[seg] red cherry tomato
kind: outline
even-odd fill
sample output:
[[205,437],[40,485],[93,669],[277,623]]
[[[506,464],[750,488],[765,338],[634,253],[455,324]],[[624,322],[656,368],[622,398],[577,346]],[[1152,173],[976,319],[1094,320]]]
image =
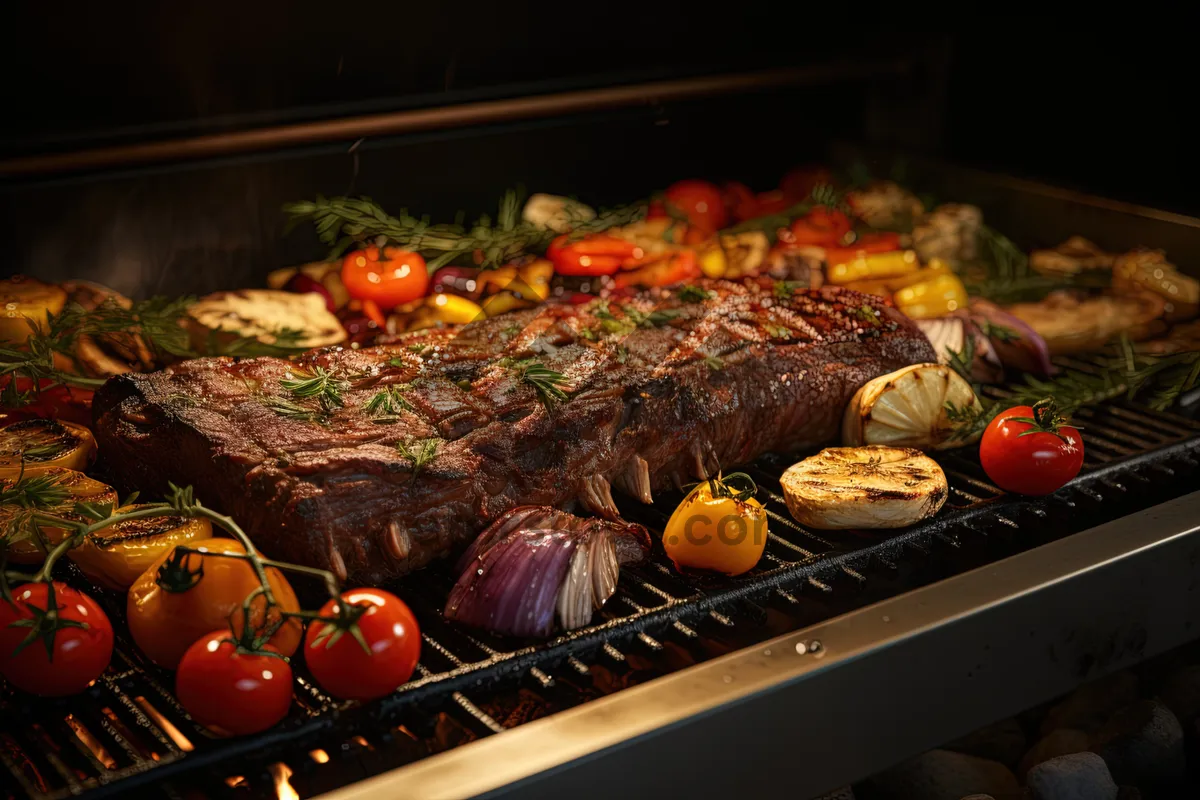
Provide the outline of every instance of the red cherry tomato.
[[1054,492],[1077,475],[1083,463],[1084,446],[1078,430],[1066,424],[1058,415],[1052,399],[1040,401],[1034,406],[1016,406],[998,415],[985,430],[980,444],[980,460],[989,478],[999,487],[1011,492],[1027,495],[1045,495]]
[[[26,583],[13,590],[13,604],[0,599],[0,672],[11,684],[25,691],[42,696],[63,696],[81,692],[105,670],[111,658],[113,646],[113,631],[109,619],[92,598],[62,583]],[[51,641],[52,654],[47,652],[46,641]]]
[[319,613],[324,617],[337,617],[339,602],[361,610],[355,621],[362,638],[362,643],[351,631],[339,630],[336,624],[315,620],[310,624],[305,638],[304,651],[308,667],[318,684],[332,695],[343,699],[368,700],[386,696],[410,679],[420,655],[421,636],[416,620],[408,606],[396,596],[380,589],[364,588],[343,592],[338,600],[329,600]]
[[848,217],[839,210],[831,210],[819,205],[804,217],[793,222],[791,227],[792,243],[799,245],[811,245],[825,247],[836,247],[852,226]]
[[348,254],[343,260],[342,280],[349,294],[356,299],[373,301],[382,308],[389,309],[424,296],[428,286],[429,278],[425,260],[420,254],[393,247],[384,247],[382,253],[378,247],[371,246]]
[[684,180],[671,185],[664,194],[665,202],[687,218],[689,225],[711,233],[724,227],[729,222],[720,188],[711,183],[699,180]]
[[[288,663],[281,658],[251,653],[239,653],[229,630],[218,630],[201,637],[185,652],[176,672],[176,695],[181,704],[197,722],[222,735],[248,735],[263,731],[275,725],[287,715],[292,701],[292,671]],[[264,649],[275,652],[274,648],[267,644]]]
[[808,198],[815,186],[819,184],[828,184],[832,182],[832,177],[829,171],[820,167],[803,167],[791,171],[785,175],[780,184],[780,189],[788,202],[792,204],[800,202]]
[[892,252],[901,249],[899,235],[891,232],[867,233],[861,236],[851,245],[847,247],[826,248],[826,261],[830,264],[844,263],[864,255]]

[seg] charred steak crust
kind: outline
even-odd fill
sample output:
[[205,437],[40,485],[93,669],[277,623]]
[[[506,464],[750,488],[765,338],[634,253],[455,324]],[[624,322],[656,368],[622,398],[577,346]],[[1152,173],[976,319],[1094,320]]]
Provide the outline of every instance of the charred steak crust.
[[[375,583],[404,575],[468,542],[491,521],[517,505],[583,506],[612,517],[612,485],[647,502],[655,491],[746,462],[765,452],[795,450],[835,439],[845,403],[863,382],[910,364],[937,360],[928,340],[910,321],[878,298],[840,289],[779,291],[773,281],[705,282],[710,299],[684,303],[670,290],[652,290],[612,304],[546,305],[447,330],[424,331],[361,350],[335,347],[307,354],[294,362],[274,358],[193,360],[150,374],[113,377],[94,397],[95,433],[118,481],[151,494],[165,490],[168,481],[195,486],[197,497],[237,518],[260,547],[272,557],[327,568],[356,582]],[[266,404],[273,397],[296,401],[280,385],[281,377],[319,365],[346,382],[344,405],[322,421],[282,416]],[[569,398],[547,410],[521,371],[522,359],[533,359],[566,376]],[[400,386],[404,401],[398,413],[381,419],[364,408],[371,398],[387,386]],[[421,440],[436,441],[436,453],[419,469],[396,446]]]

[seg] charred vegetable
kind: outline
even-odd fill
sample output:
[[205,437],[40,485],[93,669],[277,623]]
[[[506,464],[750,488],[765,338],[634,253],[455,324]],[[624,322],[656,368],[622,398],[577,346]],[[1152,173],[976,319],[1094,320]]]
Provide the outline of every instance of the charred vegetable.
[[[70,551],[69,556],[87,576],[101,586],[119,591],[125,591],[155,562],[176,545],[212,538],[212,525],[207,519],[166,515],[126,519],[89,535],[79,547]],[[118,509],[118,513],[135,511],[148,505],[133,505]]]
[[958,446],[964,443],[957,435],[957,427],[951,415],[982,413],[982,407],[970,384],[954,370],[942,365],[925,364],[911,366],[872,380],[860,388],[848,405],[843,418],[842,439],[844,445],[884,445],[932,450]]
[[95,441],[91,431],[80,425],[48,419],[34,419],[15,423],[0,429],[0,476],[16,476],[25,469],[37,467],[60,467],[72,470],[84,470],[95,457]]
[[615,592],[620,565],[639,562],[651,549],[647,531],[639,525],[581,518],[549,507],[523,506],[510,511],[478,536],[457,565],[460,576],[451,592],[443,614],[449,619],[504,634],[545,638],[558,626],[567,630],[584,626]]
[[898,528],[910,525],[935,514],[945,502],[949,491],[946,477],[936,462],[918,450],[880,446],[828,448],[790,467],[782,477],[781,482],[787,504],[793,516],[801,523],[817,529]]
[[768,522],[766,512],[754,495],[757,489],[752,479],[743,473],[737,473],[723,478],[719,476],[703,482],[692,490],[673,513],[664,530],[663,543],[666,554],[678,568],[704,569],[732,576],[743,574],[752,569],[761,558],[768,537]]

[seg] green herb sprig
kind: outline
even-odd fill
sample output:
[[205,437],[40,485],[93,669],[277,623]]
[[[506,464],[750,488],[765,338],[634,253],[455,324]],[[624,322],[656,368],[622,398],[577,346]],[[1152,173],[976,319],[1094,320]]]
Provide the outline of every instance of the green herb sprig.
[[426,439],[412,439],[396,443],[396,447],[402,457],[410,461],[412,465],[412,480],[415,481],[421,470],[436,457],[441,440],[434,438]]
[[[415,218],[402,209],[397,217],[390,215],[368,197],[318,197],[314,200],[287,204],[283,209],[290,217],[290,227],[306,221],[314,224],[319,239],[331,248],[329,258],[336,258],[354,245],[391,243],[423,254],[431,271],[455,261],[468,261],[486,269],[500,267],[526,253],[543,252],[558,233],[525,222],[521,219],[522,195],[512,189],[501,198],[495,220],[485,215],[471,225],[432,223],[428,217]],[[645,216],[646,204],[636,204],[599,213],[594,219],[573,221],[571,235],[580,236],[637,220]]]
[[510,360],[502,360],[502,365],[510,369],[518,381],[531,386],[548,413],[554,413],[558,403],[570,400],[567,391],[569,383],[565,375],[549,368],[536,359],[530,358],[516,361]]
[[374,417],[373,422],[380,424],[392,423],[398,420],[400,412],[404,410],[412,411],[413,407],[405,397],[405,393],[412,388],[412,384],[392,384],[379,391],[366,401],[364,405],[364,410],[367,415]]

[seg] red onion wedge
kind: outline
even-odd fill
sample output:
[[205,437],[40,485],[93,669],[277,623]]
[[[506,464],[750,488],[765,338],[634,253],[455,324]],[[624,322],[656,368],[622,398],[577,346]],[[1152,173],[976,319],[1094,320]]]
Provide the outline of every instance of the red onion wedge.
[[981,329],[986,333],[1002,363],[1006,367],[1042,377],[1053,375],[1057,369],[1051,364],[1049,350],[1043,338],[1031,327],[1021,319],[1005,311],[1000,307],[984,299],[974,298],[965,314]]
[[459,577],[448,598],[444,617],[498,633],[526,637],[547,637],[554,631],[556,622],[564,630],[585,626],[616,590],[620,565],[639,562],[650,550],[650,537],[641,525],[596,519],[584,519],[550,507],[525,506],[513,509],[490,526],[471,545],[458,563]]

